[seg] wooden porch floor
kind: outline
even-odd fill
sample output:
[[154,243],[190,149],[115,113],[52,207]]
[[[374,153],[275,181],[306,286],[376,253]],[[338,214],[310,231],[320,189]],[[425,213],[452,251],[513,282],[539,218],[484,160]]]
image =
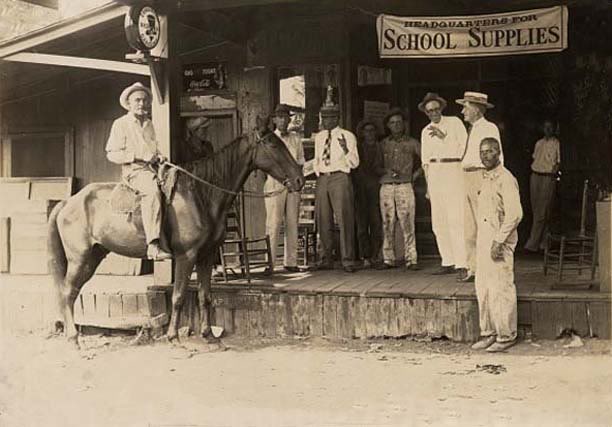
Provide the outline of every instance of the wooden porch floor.
[[[439,265],[439,261],[431,259],[422,262],[423,270],[405,272],[400,268],[385,270],[364,269],[352,274],[346,273],[340,269],[321,271],[306,271],[295,273],[276,272],[273,276],[265,277],[256,273],[250,284],[243,279],[231,280],[226,284],[219,279],[213,286],[217,290],[246,289],[309,295],[318,294],[327,294],[339,296],[392,297],[442,299],[476,299],[474,283],[457,283],[455,275],[432,275]],[[546,276],[543,273],[541,260],[532,258],[519,258],[515,264],[515,281],[519,300],[571,300],[610,301],[610,294],[599,293],[596,282],[592,289],[587,289],[590,273],[587,269],[581,276],[574,276],[586,282],[570,285],[566,285],[564,289],[555,288],[556,277],[550,274]]]

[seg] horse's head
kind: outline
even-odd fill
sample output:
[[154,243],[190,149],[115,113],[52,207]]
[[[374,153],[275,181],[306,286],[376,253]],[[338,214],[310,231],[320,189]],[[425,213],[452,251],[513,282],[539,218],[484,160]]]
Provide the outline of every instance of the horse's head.
[[304,184],[304,179],[301,166],[297,164],[295,160],[281,139],[273,132],[269,126],[269,119],[257,116],[256,138],[257,142],[254,158],[254,166],[258,169],[260,169],[282,183],[291,191],[300,191]]

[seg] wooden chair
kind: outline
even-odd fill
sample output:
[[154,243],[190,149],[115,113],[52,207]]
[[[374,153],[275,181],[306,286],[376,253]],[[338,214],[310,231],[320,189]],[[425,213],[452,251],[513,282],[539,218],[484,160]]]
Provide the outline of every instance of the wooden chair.
[[[595,283],[595,276],[597,265],[597,239],[596,232],[592,233],[587,232],[586,221],[587,209],[590,205],[589,198],[588,180],[584,180],[580,221],[580,231],[576,234],[558,234],[548,233],[545,240],[544,263],[543,269],[546,276],[550,270],[556,271],[556,280],[552,288],[566,288],[570,286],[585,285],[590,289]],[[582,272],[591,270],[588,278],[582,276]],[[567,272],[577,272],[577,275],[568,276]]]
[[253,269],[262,267],[272,269],[272,260],[270,248],[270,241],[268,236],[255,238],[247,238],[246,233],[244,209],[244,195],[241,193],[233,207],[228,214],[226,225],[226,229],[227,235],[225,240],[219,249],[219,254],[222,272],[221,273],[225,282],[228,283],[230,278],[246,278],[248,283],[251,284],[252,272]]

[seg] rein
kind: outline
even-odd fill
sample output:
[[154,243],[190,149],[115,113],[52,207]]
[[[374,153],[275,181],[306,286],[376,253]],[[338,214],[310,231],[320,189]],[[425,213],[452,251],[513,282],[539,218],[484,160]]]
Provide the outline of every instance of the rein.
[[[262,198],[267,198],[275,196],[282,193],[286,188],[281,189],[269,192],[257,192],[246,190],[236,192],[219,186],[203,179],[199,177],[182,167],[165,160],[164,165],[175,169],[185,174],[191,178],[205,185],[224,193],[236,196],[242,193],[245,197]],[[257,143],[261,144],[267,151],[267,147],[262,144],[266,137],[262,138],[258,136]],[[272,156],[273,161],[275,160]]]

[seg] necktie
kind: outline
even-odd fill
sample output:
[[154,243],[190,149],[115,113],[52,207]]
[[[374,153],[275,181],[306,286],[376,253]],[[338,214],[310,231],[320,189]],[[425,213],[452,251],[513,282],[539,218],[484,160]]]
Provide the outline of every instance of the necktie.
[[328,130],[328,134],[326,139],[322,156],[322,159],[325,165],[328,166],[330,165],[331,151],[331,130]]

